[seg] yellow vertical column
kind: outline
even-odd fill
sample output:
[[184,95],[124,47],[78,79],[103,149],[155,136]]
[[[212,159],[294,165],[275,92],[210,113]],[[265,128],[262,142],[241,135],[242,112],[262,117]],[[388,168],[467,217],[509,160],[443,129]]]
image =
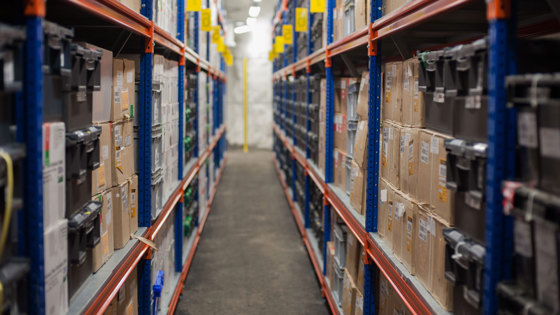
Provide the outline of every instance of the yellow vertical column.
[[244,145],[243,150],[245,153],[248,152],[247,133],[247,116],[248,112],[247,105],[247,58],[243,58],[243,70],[244,90],[244,116],[243,120],[244,124]]

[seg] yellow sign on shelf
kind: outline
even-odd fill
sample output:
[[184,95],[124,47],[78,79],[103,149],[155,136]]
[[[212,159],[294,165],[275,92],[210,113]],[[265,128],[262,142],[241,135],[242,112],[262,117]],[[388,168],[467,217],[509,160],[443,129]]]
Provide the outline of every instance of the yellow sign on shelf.
[[217,51],[223,53],[225,50],[225,46],[224,39],[221,35],[220,37],[217,44]]
[[213,43],[217,44],[219,40],[220,36],[220,26],[212,26],[212,32],[211,43]]
[[229,49],[226,49],[224,53],[224,58],[226,62],[227,65],[230,66],[233,64],[233,57]]
[[283,26],[283,33],[284,41],[286,45],[292,45],[293,43],[293,29],[292,25],[288,24],[284,25]]
[[275,42],[276,48],[276,52],[281,53],[285,52],[284,51],[284,40],[283,36],[276,36],[276,40]]
[[201,11],[201,0],[187,0],[187,11]]
[[325,11],[325,0],[310,0],[310,12],[313,13],[324,13]]
[[275,59],[274,55],[274,51],[270,50],[272,51],[269,51],[268,57],[269,61],[273,61]]
[[207,8],[209,9],[202,9],[201,14],[201,30],[206,32],[210,32],[212,30],[211,15],[211,9]]
[[308,20],[308,13],[306,8],[296,8],[296,24],[295,26],[296,32],[307,32]]

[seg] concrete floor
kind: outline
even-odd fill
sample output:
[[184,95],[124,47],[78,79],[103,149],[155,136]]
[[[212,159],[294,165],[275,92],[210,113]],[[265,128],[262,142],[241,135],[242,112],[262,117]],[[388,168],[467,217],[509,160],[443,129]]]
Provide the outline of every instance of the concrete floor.
[[319,285],[311,263],[301,239],[273,165],[271,151],[253,151],[247,154],[237,151],[230,151],[224,173],[222,178],[195,257],[186,282],[182,298],[175,313],[180,314],[329,314],[328,308],[321,296]]

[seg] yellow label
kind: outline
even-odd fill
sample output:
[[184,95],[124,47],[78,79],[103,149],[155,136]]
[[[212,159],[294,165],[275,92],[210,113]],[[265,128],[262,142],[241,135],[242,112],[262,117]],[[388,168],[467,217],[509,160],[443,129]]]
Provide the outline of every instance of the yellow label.
[[325,0],[310,0],[310,12],[313,13],[321,13],[325,12]]
[[129,107],[129,94],[128,89],[126,90],[121,91],[121,109],[123,112],[128,111]]
[[211,19],[211,9],[207,8],[208,9],[202,9],[201,12],[201,30],[206,32],[210,32],[212,30]]
[[223,53],[225,50],[224,38],[221,35],[220,37],[217,44],[217,51],[221,53]]
[[233,56],[230,51],[230,50],[226,48],[224,59],[225,59],[227,66],[232,66],[233,62]]
[[273,61],[275,59],[274,55],[274,51],[272,50],[270,51],[269,52],[268,57],[269,61]]
[[279,53],[283,53],[284,51],[284,40],[283,36],[276,36],[275,47],[276,45],[276,51]]
[[98,182],[97,189],[105,187],[106,184],[105,179],[105,174],[104,163],[101,163],[98,168],[97,171],[97,180]]
[[201,11],[201,0],[187,0],[187,11]]
[[213,43],[217,44],[220,38],[220,26],[212,26],[212,32],[211,43]]
[[306,8],[296,8],[296,24],[295,26],[296,32],[307,32],[307,27],[308,23],[307,21],[308,17],[308,13]]
[[439,159],[439,171],[438,169],[439,174],[438,195],[438,199],[442,202],[447,202],[448,198],[448,191],[446,187],[446,159]]
[[286,45],[292,45],[293,43],[293,29],[292,25],[286,24],[287,25],[283,25],[283,34],[284,40]]

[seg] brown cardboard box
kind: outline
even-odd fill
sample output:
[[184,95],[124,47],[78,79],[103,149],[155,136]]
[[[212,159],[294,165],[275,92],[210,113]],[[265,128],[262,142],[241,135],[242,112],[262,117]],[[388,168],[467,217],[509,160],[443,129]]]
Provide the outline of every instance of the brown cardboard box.
[[363,207],[365,195],[365,175],[364,177],[365,170],[361,169],[356,163],[352,162],[352,166],[351,170],[352,174],[351,178],[352,178],[351,188],[350,195],[350,202],[356,211],[361,214],[365,214],[365,207]]
[[138,175],[133,175],[130,180],[129,186],[130,194],[130,215],[129,219],[130,227],[130,234],[135,234],[138,229]]
[[342,295],[342,309],[344,314],[354,314],[354,310],[356,294],[356,288],[352,278],[349,273],[345,267],[344,272],[343,282]]
[[384,315],[393,315],[392,311],[393,307],[392,302],[392,292],[393,288],[391,286],[388,281],[382,273],[379,273],[380,277],[379,278],[379,314]]
[[413,257],[415,250],[413,244],[414,227],[416,223],[415,213],[417,213],[418,205],[401,192],[400,191],[396,193],[395,200],[393,227],[393,251],[395,255],[403,264],[411,274],[414,274],[414,266]]
[[92,171],[92,195],[95,195],[104,191],[112,187],[112,171],[111,156],[110,154],[112,146],[112,129],[110,123],[104,123],[97,125],[102,128],[101,134],[99,138],[99,157],[100,164],[98,168]]
[[113,150],[111,150],[112,180],[113,187],[119,185],[128,180],[133,175],[134,171],[133,123],[132,119],[131,120],[121,121],[113,124],[113,140],[112,142]]
[[383,1],[384,8],[383,13],[383,15],[387,15],[387,14],[392,12],[398,9],[406,3],[409,1],[407,0],[385,0],[387,1]]
[[335,113],[334,118],[334,148],[346,151],[347,150],[348,132],[347,115],[339,113]]
[[383,120],[390,120],[397,123],[401,123],[402,117],[402,62],[391,62],[384,64],[384,96],[382,108],[383,116]]
[[125,283],[118,292],[116,300],[117,300],[117,313],[120,314],[130,315],[134,315],[138,314],[138,298],[137,275],[137,271],[135,268],[130,274]]
[[367,146],[368,128],[368,124],[367,120],[361,120],[358,124],[355,138],[354,151],[353,161],[357,164],[360,169],[365,170],[367,167]]
[[358,271],[357,278],[355,281],[357,290],[362,293],[364,292],[364,267],[365,269],[364,262],[364,255],[366,254],[362,246],[360,246],[359,252]]
[[418,72],[419,62],[418,58],[411,58],[403,62],[403,85],[402,108],[402,123],[407,126],[420,127],[424,127],[424,123],[425,107],[423,93],[418,90]]
[[335,253],[334,244],[332,241],[328,241],[330,242],[327,242],[327,278],[329,282],[330,288],[333,289],[334,273],[334,257]]
[[116,299],[113,299],[104,314],[105,315],[117,315],[117,304]]
[[118,1],[124,4],[135,12],[138,13],[140,13],[141,4],[139,3],[142,1],[138,0],[120,0]]
[[135,70],[134,61],[125,59],[119,59],[115,58],[113,61],[113,93],[112,104],[111,121],[115,122],[124,119],[131,118],[134,111],[135,91],[134,92]]
[[393,215],[392,222],[392,250],[394,255],[402,262],[402,253],[403,245],[402,247],[403,237],[403,232],[404,222],[406,219],[406,214],[405,201],[404,197],[401,192],[397,190],[394,196],[394,205],[392,211]]
[[112,82],[113,74],[113,55],[112,51],[106,50],[90,44],[85,43],[86,47],[98,49],[102,50],[102,57],[100,63],[100,91],[94,91],[92,95],[92,121],[98,123],[105,122],[109,122],[111,118],[112,89],[113,81]]
[[380,233],[383,237],[385,242],[390,249],[393,245],[393,231],[395,227],[394,213],[395,213],[397,205],[397,190],[393,186],[382,179],[383,185],[384,183],[386,189],[380,190],[380,205],[379,207],[382,213],[378,219],[382,221],[378,224],[382,224],[381,228],[379,229]]
[[380,152],[381,156],[380,160],[381,162],[381,176],[398,189],[400,183],[399,178],[400,136],[400,131],[401,127],[386,120],[383,123],[383,135],[381,143],[381,148]]
[[366,11],[367,7],[367,0],[355,0],[355,6],[354,17],[355,29],[356,31],[360,31],[366,27],[367,23],[367,15],[369,15],[369,11]]
[[432,294],[444,309],[451,311],[452,307],[453,285],[444,277],[445,269],[445,241],[443,238],[442,230],[448,227],[443,221],[429,213],[427,209],[420,207],[417,210],[417,224],[415,228],[414,239],[414,246],[416,252],[426,253],[426,255],[415,255],[414,260],[416,275],[420,281]]
[[363,315],[363,308],[364,300],[362,292],[361,292],[358,290],[357,289],[355,294],[356,294],[354,310],[354,315]]
[[419,162],[418,158],[419,154],[419,129],[415,128],[408,128],[406,127],[401,129],[400,138],[399,175],[400,185],[399,185],[402,192],[409,195],[413,199],[417,200],[418,174],[418,166]]
[[445,221],[452,225],[453,223],[453,209],[452,209],[454,193],[446,188],[446,163],[447,155],[444,146],[444,140],[451,137],[428,130],[421,130],[420,135],[419,160],[419,181],[427,184],[418,185],[417,197],[421,203],[430,205],[431,210]]
[[119,249],[124,247],[130,238],[129,199],[129,182],[126,181],[120,185],[112,188],[113,210],[114,246],[115,249]]
[[360,120],[368,120],[368,111],[369,105],[368,107],[369,95],[369,72],[364,71],[361,78],[359,92],[358,96],[357,111]]
[[113,254],[114,250],[113,227],[113,209],[112,190],[110,189],[93,197],[92,200],[102,202],[102,207],[100,215],[100,242],[93,248],[92,252],[93,268],[92,272],[95,272],[101,268],[104,263],[108,261]]
[[391,312],[391,314],[407,315],[411,314],[403,300],[402,300],[394,289],[392,289],[391,292],[391,302],[393,309]]
[[333,162],[334,166],[333,172],[334,180],[334,184],[342,190],[346,191],[346,162],[348,158],[345,152],[335,148],[334,151],[334,157]]
[[360,257],[360,250],[361,246],[356,237],[352,233],[348,233],[346,239],[346,268],[349,275],[352,279],[355,284],[358,274],[358,265]]

